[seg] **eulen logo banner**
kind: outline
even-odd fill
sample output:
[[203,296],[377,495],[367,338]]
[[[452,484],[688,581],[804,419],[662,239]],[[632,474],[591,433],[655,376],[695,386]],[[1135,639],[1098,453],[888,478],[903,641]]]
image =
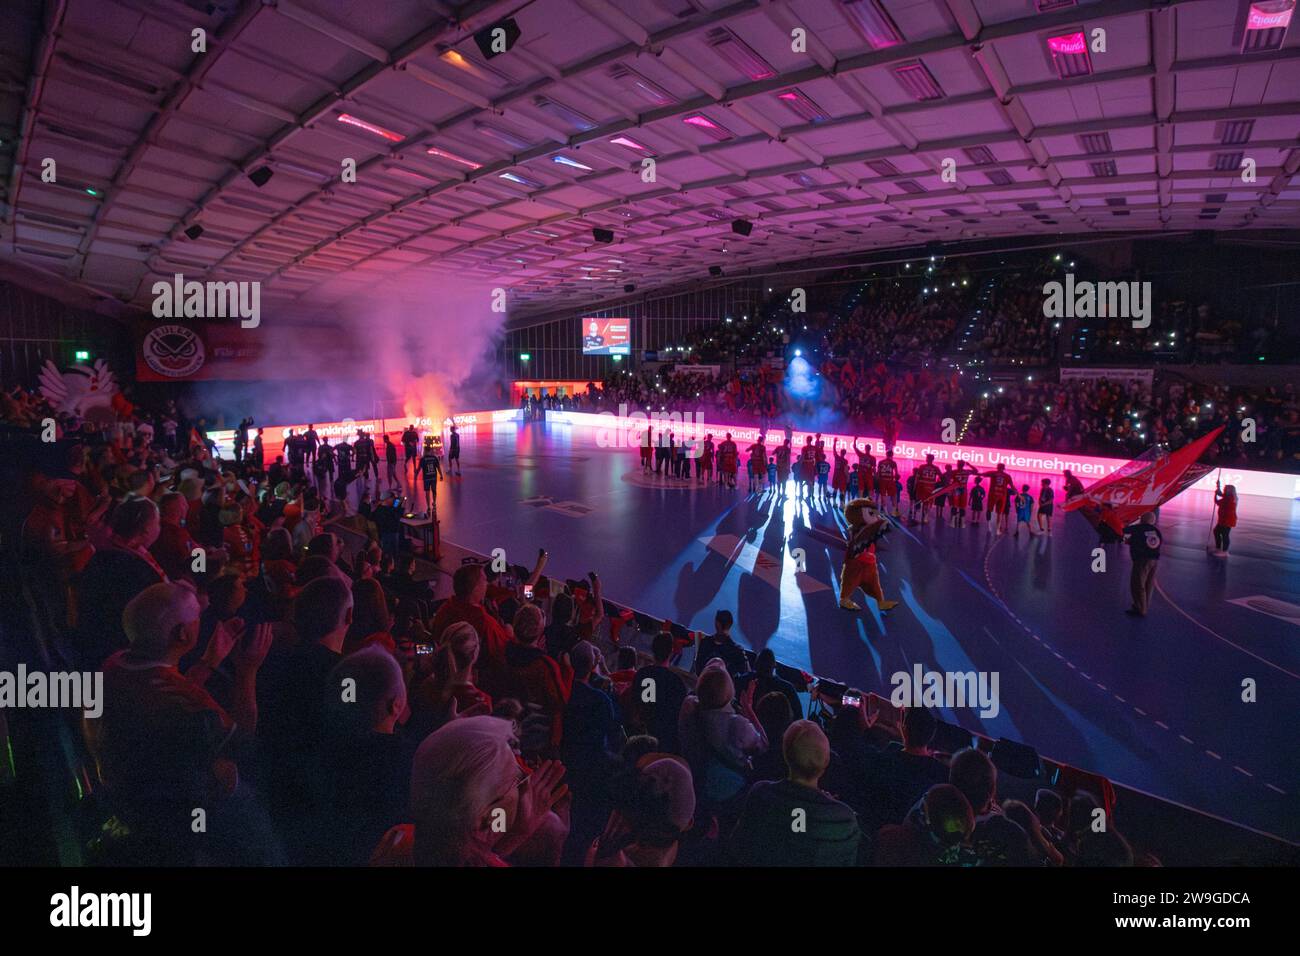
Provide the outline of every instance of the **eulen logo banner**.
[[589,317],[581,320],[583,325],[582,353],[592,355],[630,355],[630,334],[631,320],[627,318],[601,318]]

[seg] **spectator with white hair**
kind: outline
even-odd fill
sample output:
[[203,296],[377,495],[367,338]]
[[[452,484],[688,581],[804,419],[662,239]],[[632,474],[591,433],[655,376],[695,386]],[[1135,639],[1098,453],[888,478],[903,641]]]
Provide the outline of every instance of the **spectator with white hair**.
[[414,822],[413,863],[424,866],[508,866],[511,855],[528,844],[541,829],[555,826],[556,815],[552,812],[568,793],[562,782],[565,767],[557,761],[544,761],[530,775],[520,766],[515,756],[513,730],[510,722],[485,715],[453,720],[426,738],[416,753],[412,770],[411,811]]
[[[237,618],[218,624],[200,661],[182,676],[177,663],[195,646],[199,634],[200,604],[193,587],[178,583],[160,583],[147,588],[129,602],[122,616],[129,647],[112,654],[104,664],[103,715],[86,721],[87,736],[114,810],[147,841],[152,836],[163,845],[174,844],[187,829],[194,806],[214,809],[218,803],[234,796],[240,779],[231,744],[254,737],[258,720],[256,697],[257,675],[272,640],[269,625],[248,628]],[[208,677],[229,656],[234,661],[231,713],[227,713],[202,687]]]
[[853,810],[820,789],[820,781],[830,762],[830,744],[820,727],[812,721],[798,720],[791,724],[783,736],[782,748],[788,770],[786,780],[756,782],[746,797],[742,812],[727,844],[727,855],[732,863],[744,866],[854,866],[857,862],[861,831]]

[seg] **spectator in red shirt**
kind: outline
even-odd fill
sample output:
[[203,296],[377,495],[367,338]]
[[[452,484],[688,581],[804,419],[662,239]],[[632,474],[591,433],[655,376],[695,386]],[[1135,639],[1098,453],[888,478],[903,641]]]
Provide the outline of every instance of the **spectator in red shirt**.
[[558,662],[547,654],[541,645],[545,617],[540,608],[532,604],[524,604],[516,613],[513,621],[514,641],[507,645],[505,654],[509,675],[509,695],[519,699],[549,720],[550,730],[546,749],[557,748],[561,741],[564,711],[572,690],[574,673],[567,654]]
[[[247,628],[239,618],[218,624],[200,661],[182,676],[177,663],[197,645],[200,617],[199,600],[191,585],[161,582],[146,589],[129,602],[123,614],[123,626],[130,646],[111,655],[104,665],[104,711],[101,719],[87,722],[87,734],[112,801],[132,829],[165,842],[188,830],[193,807],[205,806],[215,818],[220,804],[237,793],[238,773],[229,748],[231,737],[252,738],[257,726],[256,677],[272,640],[269,625]],[[208,677],[228,656],[233,658],[232,714],[227,714],[203,688]],[[246,839],[256,831],[243,816],[231,822],[231,839]]]
[[483,607],[488,582],[483,566],[479,564],[463,565],[453,573],[452,581],[453,595],[436,612],[429,628],[431,634],[442,635],[451,624],[464,621],[474,628],[480,639],[479,666],[479,684],[494,697],[502,696],[506,677],[506,649],[511,640],[508,630]]
[[170,492],[163,495],[159,503],[160,521],[159,535],[149,549],[155,559],[170,579],[176,581],[193,579],[192,569],[193,551],[200,546],[193,539],[185,525],[188,508],[186,497],[178,492]]

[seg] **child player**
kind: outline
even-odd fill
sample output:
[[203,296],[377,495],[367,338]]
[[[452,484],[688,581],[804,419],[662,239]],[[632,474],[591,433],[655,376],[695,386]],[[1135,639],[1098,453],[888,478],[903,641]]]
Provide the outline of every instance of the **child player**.
[[1042,479],[1038,502],[1038,514],[1037,518],[1039,530],[1049,535],[1051,534],[1052,518],[1054,507],[1054,492],[1049,478]]
[[975,520],[982,521],[986,519],[985,510],[985,501],[986,493],[982,483],[982,475],[976,474],[974,478],[974,485],[970,493],[970,509]]
[[1034,531],[1031,523],[1034,501],[1033,496],[1030,492],[1030,487],[1027,483],[1022,486],[1022,490],[1015,498],[1015,507],[1017,516],[1014,537],[1018,538],[1020,525],[1024,524],[1029,535],[1033,537]]
[[778,471],[775,456],[769,456],[766,470],[768,487],[776,493],[778,485]]
[[888,500],[893,501],[893,517],[899,517],[899,468],[893,457],[893,451],[891,447],[885,451],[885,459],[879,462],[876,472],[876,480],[879,491],[881,507],[882,511],[886,509]]
[[817,481],[817,493],[820,499],[824,502],[828,500],[828,486],[830,471],[830,464],[823,451],[818,456],[815,464]]

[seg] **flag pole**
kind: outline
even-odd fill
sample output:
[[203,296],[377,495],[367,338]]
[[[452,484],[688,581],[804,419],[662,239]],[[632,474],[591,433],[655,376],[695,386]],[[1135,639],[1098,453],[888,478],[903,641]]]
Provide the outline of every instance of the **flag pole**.
[[[1209,533],[1209,542],[1207,545],[1207,552],[1212,553],[1215,549],[1215,541],[1213,535],[1213,531],[1215,524],[1215,518],[1217,511],[1217,506],[1212,498]],[[1222,470],[1221,465],[1216,474],[1216,493],[1220,488],[1220,483]]]

